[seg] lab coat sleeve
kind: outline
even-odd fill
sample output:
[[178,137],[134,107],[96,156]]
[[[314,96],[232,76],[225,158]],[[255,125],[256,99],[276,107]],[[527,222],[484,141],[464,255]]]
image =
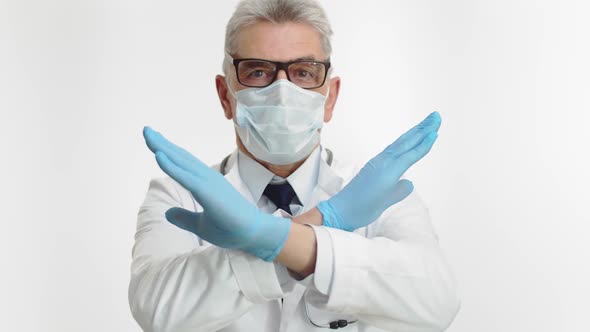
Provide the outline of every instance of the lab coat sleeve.
[[354,232],[348,232],[332,228],[324,228],[330,234],[333,260],[325,259],[326,265],[333,264],[333,271],[327,266],[316,268],[316,274],[332,272],[329,293],[325,296],[319,292],[315,292],[309,297],[315,306],[335,312],[354,315],[366,323],[386,330],[411,332],[442,331],[448,327],[458,312],[460,304],[453,276],[438,244],[438,240],[431,224],[428,211],[415,192],[389,209],[367,229],[360,229]]
[[334,269],[333,262],[334,255],[333,254],[332,243],[329,232],[326,227],[321,227],[313,225],[310,225],[314,230],[316,238],[316,261],[315,270],[313,276],[313,280],[315,288],[318,291],[323,295],[328,295],[330,287],[332,282]]
[[253,304],[283,297],[282,291],[273,265],[239,251],[227,250],[199,241],[196,236],[173,225],[165,219],[165,210],[177,206],[196,211],[200,209],[194,202],[191,194],[170,178],[152,180],[147,194],[138,214],[137,230],[132,255],[131,276],[128,295],[132,315],[144,331],[166,332],[199,331],[215,331],[230,324],[252,308]]

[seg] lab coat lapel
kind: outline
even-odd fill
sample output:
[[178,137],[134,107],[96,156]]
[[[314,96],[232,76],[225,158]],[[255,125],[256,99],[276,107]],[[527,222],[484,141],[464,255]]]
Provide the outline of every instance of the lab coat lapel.
[[336,165],[329,166],[326,160],[324,155],[326,150],[323,150],[319,168],[318,182],[308,208],[314,208],[320,201],[325,200],[332,196],[341,190],[344,184],[344,179],[338,174]]
[[289,325],[292,324],[292,320],[296,317],[297,308],[305,292],[306,287],[293,281],[291,287],[292,289],[288,296],[283,299],[283,305],[281,315],[280,327],[280,331],[289,331]]
[[252,195],[245,182],[240,177],[237,159],[238,153],[236,149],[232,154],[228,160],[226,167],[227,171],[226,175],[224,176],[229,183],[233,185],[236,190],[250,202],[256,206],[258,202],[254,202]]
[[[307,205],[306,210],[315,207],[319,201],[324,200],[332,196],[342,189],[344,182],[343,177],[339,175],[337,166],[335,165],[329,166],[326,161],[326,151],[322,148],[322,156],[319,167],[318,182],[311,199]],[[254,205],[258,204],[254,200],[247,186],[240,176],[238,165],[238,153],[236,149],[229,157],[226,167],[227,172],[225,178],[249,201]]]

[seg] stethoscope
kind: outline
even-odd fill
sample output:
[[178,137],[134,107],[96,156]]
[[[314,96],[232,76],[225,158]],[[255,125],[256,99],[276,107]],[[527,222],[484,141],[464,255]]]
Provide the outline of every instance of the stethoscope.
[[309,313],[309,310],[307,302],[305,300],[305,294],[303,297],[303,301],[305,310],[305,314],[308,320],[313,326],[321,328],[327,328],[334,329],[343,328],[358,321],[357,319],[350,321],[344,319],[340,319],[332,321],[328,323],[324,324],[317,323],[312,320]]
[[[313,326],[321,328],[328,328],[333,329],[344,328],[350,324],[355,323],[359,320],[350,321],[342,319],[337,320],[324,324],[317,323],[312,320],[309,314],[309,309],[307,303],[304,298],[305,315],[306,314],[308,320]],[[225,176],[227,173],[227,165],[230,158],[231,154],[223,159],[220,165],[220,173]],[[326,154],[327,152],[326,159],[326,163],[331,166],[333,159],[333,154],[331,150],[325,148]]]
[[[223,159],[220,165],[220,173],[225,176],[227,173],[227,165],[232,154],[230,154]],[[326,163],[330,166],[331,166],[333,159],[333,154],[331,150],[326,148],[322,147],[326,152]]]

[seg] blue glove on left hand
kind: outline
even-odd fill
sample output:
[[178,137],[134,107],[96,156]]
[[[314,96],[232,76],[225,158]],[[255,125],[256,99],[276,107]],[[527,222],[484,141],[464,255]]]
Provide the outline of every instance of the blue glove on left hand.
[[404,134],[382,152],[370,160],[350,182],[343,189],[328,200],[320,202],[317,207],[323,218],[323,225],[349,231],[369,225],[376,219],[388,208],[406,198],[413,191],[413,184],[407,180],[399,180],[405,171],[429,152],[437,137],[437,132],[441,124],[441,118],[437,112],[433,112],[419,124]]
[[219,247],[243,250],[266,261],[273,261],[282,248],[288,236],[291,223],[290,219],[277,217],[264,213],[245,199],[221,174],[210,168],[188,152],[165,139],[162,135],[145,126],[143,133],[146,143],[150,150],[155,153],[157,161],[161,169],[190,192],[202,207],[204,212],[194,212],[176,207],[169,209],[166,213],[167,220],[177,226],[195,234],[201,238]]

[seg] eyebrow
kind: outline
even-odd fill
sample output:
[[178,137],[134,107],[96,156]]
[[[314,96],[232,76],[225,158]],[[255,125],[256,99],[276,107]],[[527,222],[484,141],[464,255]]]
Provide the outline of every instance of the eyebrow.
[[[285,63],[289,62],[302,61],[320,61],[322,60],[317,60],[314,56],[310,55],[306,56],[299,57],[295,59],[291,59],[287,61],[285,61]],[[280,62],[282,61],[271,60],[269,59],[256,58],[252,58],[255,59]],[[235,58],[237,59],[244,58],[239,56]]]
[[317,61],[319,61],[314,58],[316,57],[310,56],[303,56],[305,57],[300,57],[296,59],[288,61],[288,62],[299,61],[306,60]]

